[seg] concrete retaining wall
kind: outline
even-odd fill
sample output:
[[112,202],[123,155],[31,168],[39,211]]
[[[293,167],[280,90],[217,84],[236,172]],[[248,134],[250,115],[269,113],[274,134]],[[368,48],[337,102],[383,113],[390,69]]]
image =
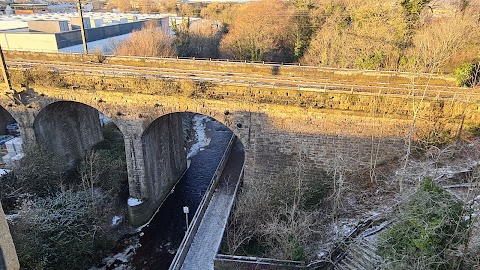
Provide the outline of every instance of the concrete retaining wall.
[[51,33],[29,33],[14,32],[10,33],[0,33],[0,43],[3,50],[21,50],[44,51],[57,51],[58,49],[56,41],[55,34]]

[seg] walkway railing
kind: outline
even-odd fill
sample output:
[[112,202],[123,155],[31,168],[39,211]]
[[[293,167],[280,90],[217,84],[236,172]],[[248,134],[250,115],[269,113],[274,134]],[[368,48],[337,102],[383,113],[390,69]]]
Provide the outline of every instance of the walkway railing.
[[248,270],[252,269],[273,270],[305,270],[306,266],[304,262],[299,261],[283,260],[279,260],[268,258],[249,257],[243,256],[226,255],[218,254],[215,259],[215,270],[232,269],[244,269]]
[[208,188],[201,201],[184,237],[176,254],[171,265],[170,264],[169,270],[179,270],[183,263],[191,245],[205,213],[208,206],[215,192],[215,190],[218,184],[224,168],[227,162],[234,144],[236,140],[236,136],[233,134],[224,153],[220,162],[213,176]]

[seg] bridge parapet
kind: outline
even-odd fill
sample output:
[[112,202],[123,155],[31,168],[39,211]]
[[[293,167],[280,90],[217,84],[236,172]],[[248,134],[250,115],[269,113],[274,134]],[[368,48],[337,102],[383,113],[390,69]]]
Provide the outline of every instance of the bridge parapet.
[[455,88],[455,80],[450,76],[442,74],[405,72],[393,71],[362,70],[343,68],[322,67],[310,66],[300,66],[299,64],[234,61],[222,59],[176,58],[135,57],[125,56],[97,55],[86,55],[79,53],[41,53],[37,52],[8,50],[3,52],[7,61],[23,60],[41,62],[53,61],[67,63],[79,63],[84,62],[92,64],[123,65],[121,66],[156,68],[166,68],[182,70],[210,71],[223,72],[234,76],[237,73],[269,75],[276,77],[283,76],[288,76],[296,78],[304,78],[327,79],[333,81],[341,81],[354,82],[366,84],[373,82],[389,85],[424,85],[448,87]]

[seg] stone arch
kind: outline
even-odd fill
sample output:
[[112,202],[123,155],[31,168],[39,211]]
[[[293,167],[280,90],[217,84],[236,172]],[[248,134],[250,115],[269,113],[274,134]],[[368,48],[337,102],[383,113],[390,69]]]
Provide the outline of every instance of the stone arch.
[[0,107],[0,134],[7,134],[8,132],[6,126],[10,124],[16,123],[17,121],[13,115],[7,110],[1,106]]
[[[81,141],[83,136],[90,135],[88,125],[89,118],[94,118],[94,129],[97,129],[100,124],[99,113],[104,114],[96,108],[89,105],[78,102],[66,100],[59,100],[38,102],[34,103],[26,110],[17,114],[20,120],[27,115],[32,116],[31,126],[33,126],[33,131],[38,144],[44,146],[51,151],[56,152],[52,146],[57,147],[66,147],[69,154],[82,154],[79,149],[75,149],[72,153],[68,147],[68,143],[76,144],[80,144],[83,150],[90,150],[94,145],[96,150],[100,149],[104,150],[105,145],[95,145],[99,140],[89,140]],[[1,246],[7,246],[6,240],[11,242],[12,247],[10,252],[15,252],[15,248],[10,234],[7,235],[11,239],[0,239]],[[114,119],[110,119],[113,124],[119,129],[117,134],[119,138],[119,133],[123,137],[123,133]],[[118,197],[123,199],[124,186],[122,184],[121,189],[122,195]],[[3,211],[0,214],[0,221],[3,217]],[[54,140],[58,137],[63,138],[60,140]],[[82,132],[81,128],[88,128]],[[15,255],[16,262],[18,266],[18,260]],[[52,139],[54,142],[48,145]],[[105,137],[101,136],[102,140]],[[69,158],[65,155],[60,155],[63,156]],[[123,146],[123,139],[121,141]],[[86,124],[83,120],[86,120]],[[111,178],[116,180],[117,178]]]
[[233,113],[227,110],[220,112],[215,110],[211,110],[205,107],[199,107],[201,108],[194,107],[196,108],[188,108],[184,109],[176,108],[165,108],[162,114],[156,115],[156,117],[150,118],[147,120],[143,121],[144,128],[144,132],[152,123],[162,117],[170,114],[179,113],[190,113],[208,116],[231,130],[237,138],[241,141],[242,145],[246,147],[248,142],[247,134],[246,134],[245,130],[249,128],[243,123],[232,121],[230,117]]
[[[153,160],[165,159],[164,160],[168,161],[167,164],[174,164],[175,170],[174,174],[178,173],[178,168],[183,168],[181,164],[186,162],[186,160],[179,160],[175,157],[169,156],[168,160],[159,154],[169,150],[172,143],[180,143],[180,148],[185,148],[183,141],[174,138],[182,136],[181,131],[182,131],[181,120],[181,116],[185,113],[189,113],[207,116],[220,123],[230,130],[240,141],[243,147],[245,143],[240,136],[242,136],[236,128],[232,127],[232,123],[226,123],[225,119],[217,120],[220,118],[215,112],[205,111],[201,112],[191,111],[174,111],[161,115],[155,119],[149,121],[141,136],[142,141],[144,158],[145,162],[145,177],[154,179],[158,177],[153,171],[158,170],[158,165],[150,164]],[[156,149],[148,146],[154,145],[147,141],[154,139],[157,142],[167,137],[171,144],[164,145],[165,149]],[[186,156],[186,153],[180,149],[177,150],[180,152],[168,152],[176,155],[180,154]],[[158,155],[155,159],[146,158],[152,154]],[[168,132],[167,136],[160,137],[163,130]],[[166,169],[162,169],[161,172],[164,173]]]
[[112,114],[108,108],[109,107],[96,106],[98,102],[97,103],[78,101],[75,99],[70,100],[68,99],[45,99],[47,100],[43,100],[40,102],[36,102],[34,107],[35,117],[48,107],[58,105],[57,103],[71,103],[78,104],[83,106],[87,106],[95,110],[109,118],[122,132],[122,135],[124,135],[123,133],[121,121],[119,121],[116,116]]
[[14,115],[4,108],[0,106],[0,135],[4,135],[8,136],[2,138],[3,142],[0,146],[2,149],[0,156],[0,162],[5,168],[10,169],[14,167],[17,163],[23,156],[23,138],[24,134],[21,134],[25,131],[20,132],[20,127],[18,122]]
[[[96,108],[80,102],[59,100],[49,103],[41,107],[33,122],[34,133],[38,144],[66,160],[69,165],[73,166],[86,150],[90,149],[95,145],[103,140],[103,136],[101,130],[101,121],[99,115],[100,111]],[[119,127],[112,119],[111,121],[118,127]]]
[[[144,128],[137,146],[141,146],[141,151],[136,150],[136,154],[141,155],[141,159],[142,175],[137,181],[130,181],[130,192],[131,196],[135,196],[143,202],[141,204],[133,205],[129,205],[129,209],[133,225],[143,224],[150,219],[174,186],[185,172],[187,168],[187,158],[186,147],[183,135],[182,116],[186,113],[190,113],[208,116],[221,124],[230,130],[238,137],[237,132],[230,126],[225,125],[224,121],[219,121],[215,118],[207,114],[189,111],[173,111],[161,115],[154,119],[151,118],[143,122]],[[240,140],[243,147],[244,142]]]

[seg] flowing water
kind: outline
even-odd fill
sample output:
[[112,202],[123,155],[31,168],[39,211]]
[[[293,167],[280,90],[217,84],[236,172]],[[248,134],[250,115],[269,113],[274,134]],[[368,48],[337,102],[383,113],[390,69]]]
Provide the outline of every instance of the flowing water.
[[183,212],[183,207],[188,206],[190,211],[189,216],[189,222],[193,217],[195,212],[213,176],[231,137],[232,133],[228,128],[223,125],[204,116],[196,115],[194,118],[194,128],[196,132],[197,142],[192,146],[188,156],[191,161],[189,169],[175,187],[174,191],[165,201],[153,219],[148,226],[142,229],[143,236],[140,239],[140,246],[133,257],[132,265],[138,270],[143,269],[147,270],[156,269],[168,269],[183,238],[186,228],[185,214]]

